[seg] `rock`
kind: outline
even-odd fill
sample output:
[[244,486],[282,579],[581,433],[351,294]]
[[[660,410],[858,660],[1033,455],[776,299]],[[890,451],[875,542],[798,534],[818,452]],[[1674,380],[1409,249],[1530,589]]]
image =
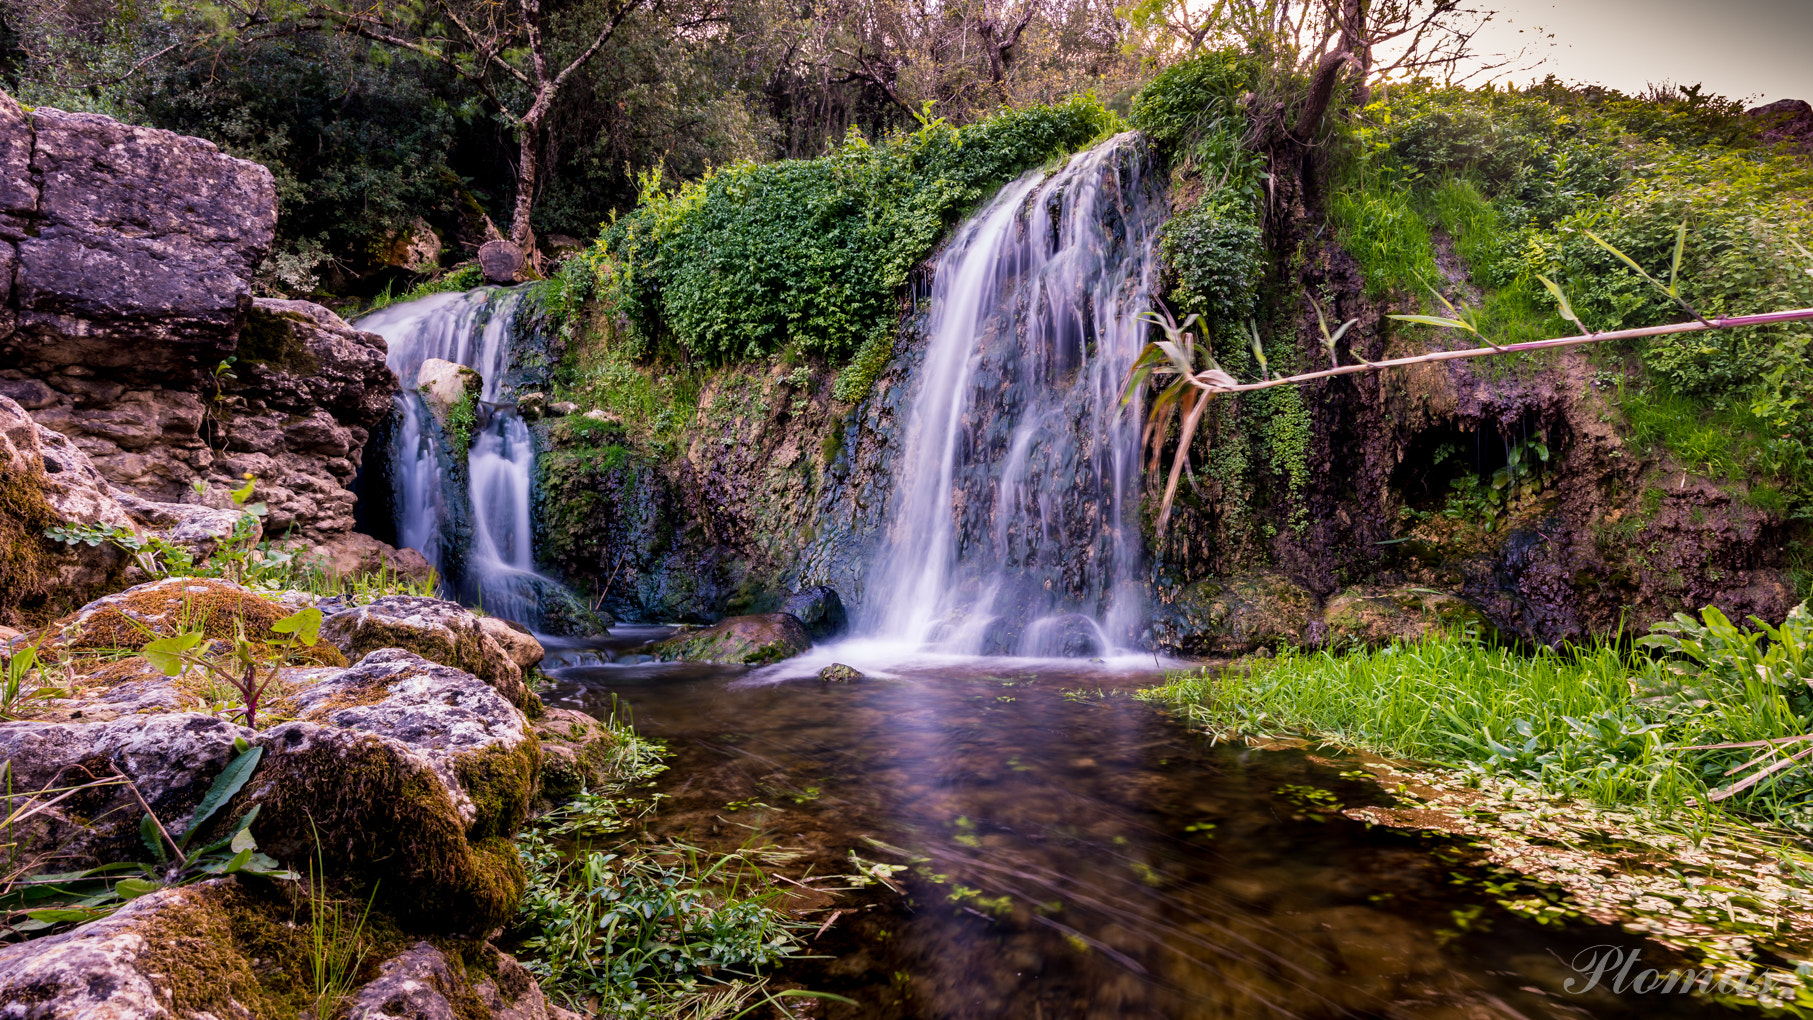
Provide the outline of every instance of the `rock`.
[[585,247],[583,242],[568,235],[553,233],[545,238],[548,248],[553,251],[575,250]]
[[5,397],[13,400],[26,410],[37,410],[56,404],[60,395],[43,382],[36,379],[22,379],[16,380],[0,378],[0,397]]
[[564,417],[575,413],[578,409],[578,405],[569,401],[552,402],[546,406],[546,416],[551,417]]
[[417,216],[405,224],[382,244],[374,246],[373,259],[378,265],[401,267],[419,273],[431,272],[438,268],[443,247],[440,236],[424,218]]
[[813,640],[824,640],[842,633],[847,627],[847,615],[840,597],[835,590],[827,586],[819,585],[804,588],[790,596],[782,603],[781,611],[792,615],[800,620]]
[[195,564],[205,564],[221,545],[235,539],[248,547],[255,546],[263,537],[263,526],[257,516],[236,506],[229,509],[220,509],[204,505],[149,502],[122,490],[114,490],[114,496],[136,524],[157,537],[186,551]]
[[331,872],[380,879],[379,900],[413,925],[483,934],[510,918],[525,881],[511,838],[527,816],[541,754],[523,715],[488,684],[469,674],[394,648],[371,653],[349,669],[302,671],[318,681],[292,694],[295,718],[256,735],[267,754],[253,778],[225,813],[237,816],[257,804],[261,809],[252,831],[264,851],[281,860],[298,860],[318,852]]
[[0,653],[8,648],[14,640],[23,637],[25,632],[9,626],[0,626]]
[[331,577],[354,578],[388,572],[401,577],[416,585],[427,586],[432,582],[435,573],[432,566],[419,551],[408,548],[398,549],[362,532],[344,532],[316,542],[297,541],[282,544],[305,562],[317,566]]
[[[33,140],[30,118],[10,95],[0,92],[0,240],[17,241],[25,239],[37,212],[39,194],[32,177],[30,166]],[[0,328],[0,335],[11,330]],[[10,278],[5,285],[10,286]]]
[[594,408],[586,412],[583,417],[589,420],[603,422],[613,422],[617,420],[614,416],[601,409]]
[[334,615],[323,622],[321,635],[353,661],[377,649],[404,648],[432,661],[472,673],[498,690],[512,704],[524,710],[539,702],[524,684],[522,668],[498,645],[474,614],[453,602],[422,596],[393,595],[380,598],[367,606]]
[[1364,645],[1375,647],[1397,642],[1415,642],[1450,630],[1469,629],[1481,636],[1495,635],[1495,629],[1482,611],[1458,596],[1422,588],[1401,586],[1387,589],[1358,588],[1336,595],[1328,601],[1323,613],[1324,641],[1329,646]]
[[1075,658],[1092,658],[1102,656],[1107,652],[1109,644],[1100,626],[1091,618],[1078,614],[1064,614],[1036,620],[1029,624],[1018,648],[1020,654],[1044,657]]
[[16,402],[0,396],[0,619],[13,624],[31,624],[67,611],[95,593],[115,585],[128,562],[125,552],[108,542],[66,544],[46,538],[46,528],[75,524],[108,526],[131,530],[132,523],[86,458],[68,439],[36,424]]
[[[131,715],[104,722],[19,721],[0,723],[0,759],[10,763],[10,779],[15,793],[28,793],[122,775],[131,779],[141,795],[174,836],[180,837],[193,810],[222,768],[235,756],[234,739],[253,737],[252,731],[201,713],[173,713],[144,716]],[[64,802],[62,811],[41,812],[15,828],[8,838],[20,858],[55,856],[58,870],[72,870],[114,861],[142,859],[146,852],[138,834],[142,810],[128,789],[117,786],[95,788]]]
[[[67,652],[140,647],[154,638],[172,635],[185,628],[201,630],[209,640],[230,640],[242,635],[254,641],[288,640],[269,628],[292,612],[288,607],[224,580],[193,577],[172,577],[139,585],[92,601],[76,612],[43,627],[41,652]],[[306,655],[322,665],[345,666],[347,662],[331,643],[317,643]]]
[[578,1020],[577,1015],[548,1003],[533,977],[514,958],[502,953],[495,954],[493,973],[475,984],[457,958],[451,960],[430,942],[420,942],[380,965],[378,978],[355,991],[337,1016],[343,1020],[450,1020],[478,1016],[498,1020]]
[[539,641],[524,626],[500,618],[487,616],[477,618],[481,628],[501,647],[511,660],[525,672],[540,663],[545,656],[545,651]]
[[526,421],[533,422],[543,417],[546,410],[546,394],[541,392],[530,392],[521,394],[517,397],[516,404],[518,414]]
[[[283,1003],[262,986],[239,930],[255,908],[233,879],[215,879],[185,887],[163,889],[132,900],[112,914],[69,931],[0,948],[0,1017],[82,1020],[141,1020],[145,1018],[258,1017],[282,1015]],[[285,954],[304,955],[303,929],[262,918],[257,934],[272,940],[269,947]]]
[[608,728],[591,716],[575,710],[549,707],[544,716],[533,723],[543,754],[538,802],[544,807],[551,808],[567,803],[587,789],[601,790],[613,777],[610,765],[610,755],[615,739]]
[[1152,634],[1159,647],[1187,655],[1239,655],[1263,647],[1302,646],[1309,644],[1310,626],[1315,607],[1314,595],[1282,574],[1259,573],[1225,578],[1207,578],[1193,583],[1153,607]]
[[683,634],[651,646],[649,652],[658,659],[758,665],[780,661],[806,651],[811,645],[810,638],[800,620],[787,612],[731,617],[711,627],[689,634]]
[[1748,110],[1746,115],[1762,123],[1761,137],[1768,142],[1786,142],[1813,153],[1813,105],[1804,100],[1784,99]]
[[[273,175],[262,166],[222,154],[211,142],[150,128],[130,126],[100,115],[72,113],[40,107],[30,115],[30,179],[40,183],[37,200],[18,245],[15,290],[17,329],[0,344],[0,358],[40,374],[63,367],[110,371],[127,378],[147,380],[202,364],[210,365],[231,353],[251,300],[250,279],[272,241],[277,211]],[[24,198],[23,183],[7,185],[0,202],[15,204]],[[16,159],[20,134],[14,127],[2,159]]]
[[523,252],[517,245],[507,240],[498,239],[485,242],[478,250],[477,259],[485,281],[496,284],[506,284],[516,282],[518,273],[523,269],[525,260]]
[[822,669],[817,675],[822,682],[853,682],[867,679],[866,675],[852,667],[841,663],[834,663]]
[[428,358],[422,363],[414,385],[437,414],[444,416],[447,410],[467,397],[475,398],[482,391],[482,379],[478,372],[468,367],[439,358]]

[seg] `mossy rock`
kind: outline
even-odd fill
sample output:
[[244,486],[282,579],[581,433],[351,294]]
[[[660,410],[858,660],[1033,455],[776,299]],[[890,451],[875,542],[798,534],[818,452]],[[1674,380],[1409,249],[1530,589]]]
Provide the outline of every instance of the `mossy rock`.
[[811,645],[811,639],[800,619],[788,613],[771,613],[755,615],[730,617],[713,626],[693,633],[680,635],[651,646],[648,653],[659,659],[733,664],[760,665],[781,661],[806,651]]
[[614,777],[610,768],[610,757],[615,741],[609,730],[593,717],[575,710],[550,707],[544,716],[533,723],[543,754],[537,797],[538,807],[551,808],[568,802],[587,789],[600,790]]
[[1469,630],[1481,636],[1494,636],[1497,630],[1480,609],[1459,596],[1424,588],[1401,586],[1387,589],[1351,589],[1330,599],[1323,613],[1324,642],[1333,646],[1353,645],[1380,646],[1397,642],[1415,642],[1434,635],[1459,630]]
[[299,718],[258,735],[267,753],[257,773],[223,817],[261,807],[253,832],[266,852],[286,861],[319,856],[328,874],[377,883],[379,903],[415,930],[482,933],[504,923],[514,912],[526,881],[511,838],[527,818],[543,756],[524,715],[480,679],[405,651],[390,648],[365,657],[358,665],[295,696]]
[[382,597],[368,605],[330,616],[321,627],[321,636],[352,661],[378,649],[395,648],[411,651],[433,662],[465,671],[487,682],[515,706],[526,711],[539,711],[539,701],[524,683],[522,670],[470,611],[454,602],[422,596],[395,595]]
[[[143,584],[96,600],[44,628],[41,652],[67,653],[141,647],[152,640],[185,631],[201,631],[210,641],[231,641],[240,636],[259,644],[289,644],[289,637],[272,631],[271,626],[292,613],[288,607],[230,582],[213,578],[174,577]],[[290,661],[344,667],[348,662],[333,645],[319,642],[288,657]]]
[[1316,604],[1312,593],[1283,574],[1259,573],[1225,578],[1207,578],[1188,585],[1173,598],[1154,607],[1152,627],[1154,638],[1161,647],[1189,655],[1240,655],[1260,649],[1310,644],[1310,624]]

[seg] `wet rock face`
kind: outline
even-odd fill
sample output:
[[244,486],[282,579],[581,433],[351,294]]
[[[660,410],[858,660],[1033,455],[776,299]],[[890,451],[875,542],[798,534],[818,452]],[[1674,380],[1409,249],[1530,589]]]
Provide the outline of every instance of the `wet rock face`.
[[799,654],[811,647],[811,640],[803,624],[788,612],[731,617],[711,627],[655,644],[648,651],[658,659],[754,665],[773,663]]
[[[251,301],[250,277],[271,243],[276,219],[275,182],[266,168],[221,154],[212,143],[159,130],[125,125],[106,117],[40,108],[24,119],[9,98],[0,119],[14,121],[0,164],[8,180],[0,200],[22,226],[12,304],[16,311],[16,332],[0,342],[0,351],[39,371],[71,367],[112,370],[143,380],[230,354]],[[22,138],[30,147],[27,165],[17,162]]]
[[1413,642],[1451,631],[1470,630],[1482,637],[1491,637],[1497,630],[1478,607],[1454,595],[1414,586],[1400,586],[1392,589],[1357,589],[1341,593],[1328,600],[1322,617],[1323,641],[1335,647],[1351,644],[1379,646],[1396,642]]
[[824,640],[842,633],[848,627],[848,617],[841,598],[835,590],[826,585],[809,586],[788,597],[781,605],[780,611],[794,616],[800,620],[813,640]]
[[1314,645],[1317,633],[1312,624],[1318,611],[1313,593],[1282,574],[1264,572],[1226,578],[1205,578],[1190,585],[1153,608],[1152,633],[1160,646],[1194,656],[1238,655],[1264,647]]

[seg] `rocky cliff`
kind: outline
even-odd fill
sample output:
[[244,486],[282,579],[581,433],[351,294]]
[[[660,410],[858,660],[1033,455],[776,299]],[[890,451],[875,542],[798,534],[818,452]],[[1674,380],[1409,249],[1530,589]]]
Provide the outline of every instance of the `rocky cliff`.
[[0,393],[85,454],[104,485],[140,501],[229,509],[229,493],[255,477],[266,537],[300,539],[341,570],[369,568],[388,554],[375,541],[352,534],[355,480],[370,431],[387,414],[398,383],[384,364],[384,344],[315,303],[253,298],[250,280],[272,239],[277,210],[273,179],[264,167],[224,155],[207,141],[51,109],[25,110],[0,93]]

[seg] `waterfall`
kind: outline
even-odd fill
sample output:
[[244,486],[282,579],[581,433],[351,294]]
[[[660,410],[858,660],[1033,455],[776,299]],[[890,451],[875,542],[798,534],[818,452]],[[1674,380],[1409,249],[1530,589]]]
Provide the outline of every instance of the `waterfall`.
[[[487,288],[463,293],[445,293],[393,305],[359,319],[357,327],[383,336],[388,346],[387,363],[404,384],[398,398],[393,463],[398,544],[417,548],[441,571],[453,593],[491,613],[534,626],[543,623],[543,602],[554,583],[535,574],[531,505],[535,443],[517,410],[509,344],[523,290]],[[457,464],[443,444],[425,401],[414,385],[423,362],[434,357],[474,368],[482,378],[477,426],[464,464]]]
[[1139,136],[1128,132],[1073,157],[1056,173],[1032,172],[1008,186],[963,225],[935,263],[923,363],[914,379],[885,538],[869,572],[860,629],[871,635],[956,653],[1093,656],[1133,645],[1144,622],[1143,547],[1139,531],[1139,407],[1119,408],[1120,389],[1149,332],[1139,313],[1149,310],[1158,270],[1154,243],[1165,208]]

